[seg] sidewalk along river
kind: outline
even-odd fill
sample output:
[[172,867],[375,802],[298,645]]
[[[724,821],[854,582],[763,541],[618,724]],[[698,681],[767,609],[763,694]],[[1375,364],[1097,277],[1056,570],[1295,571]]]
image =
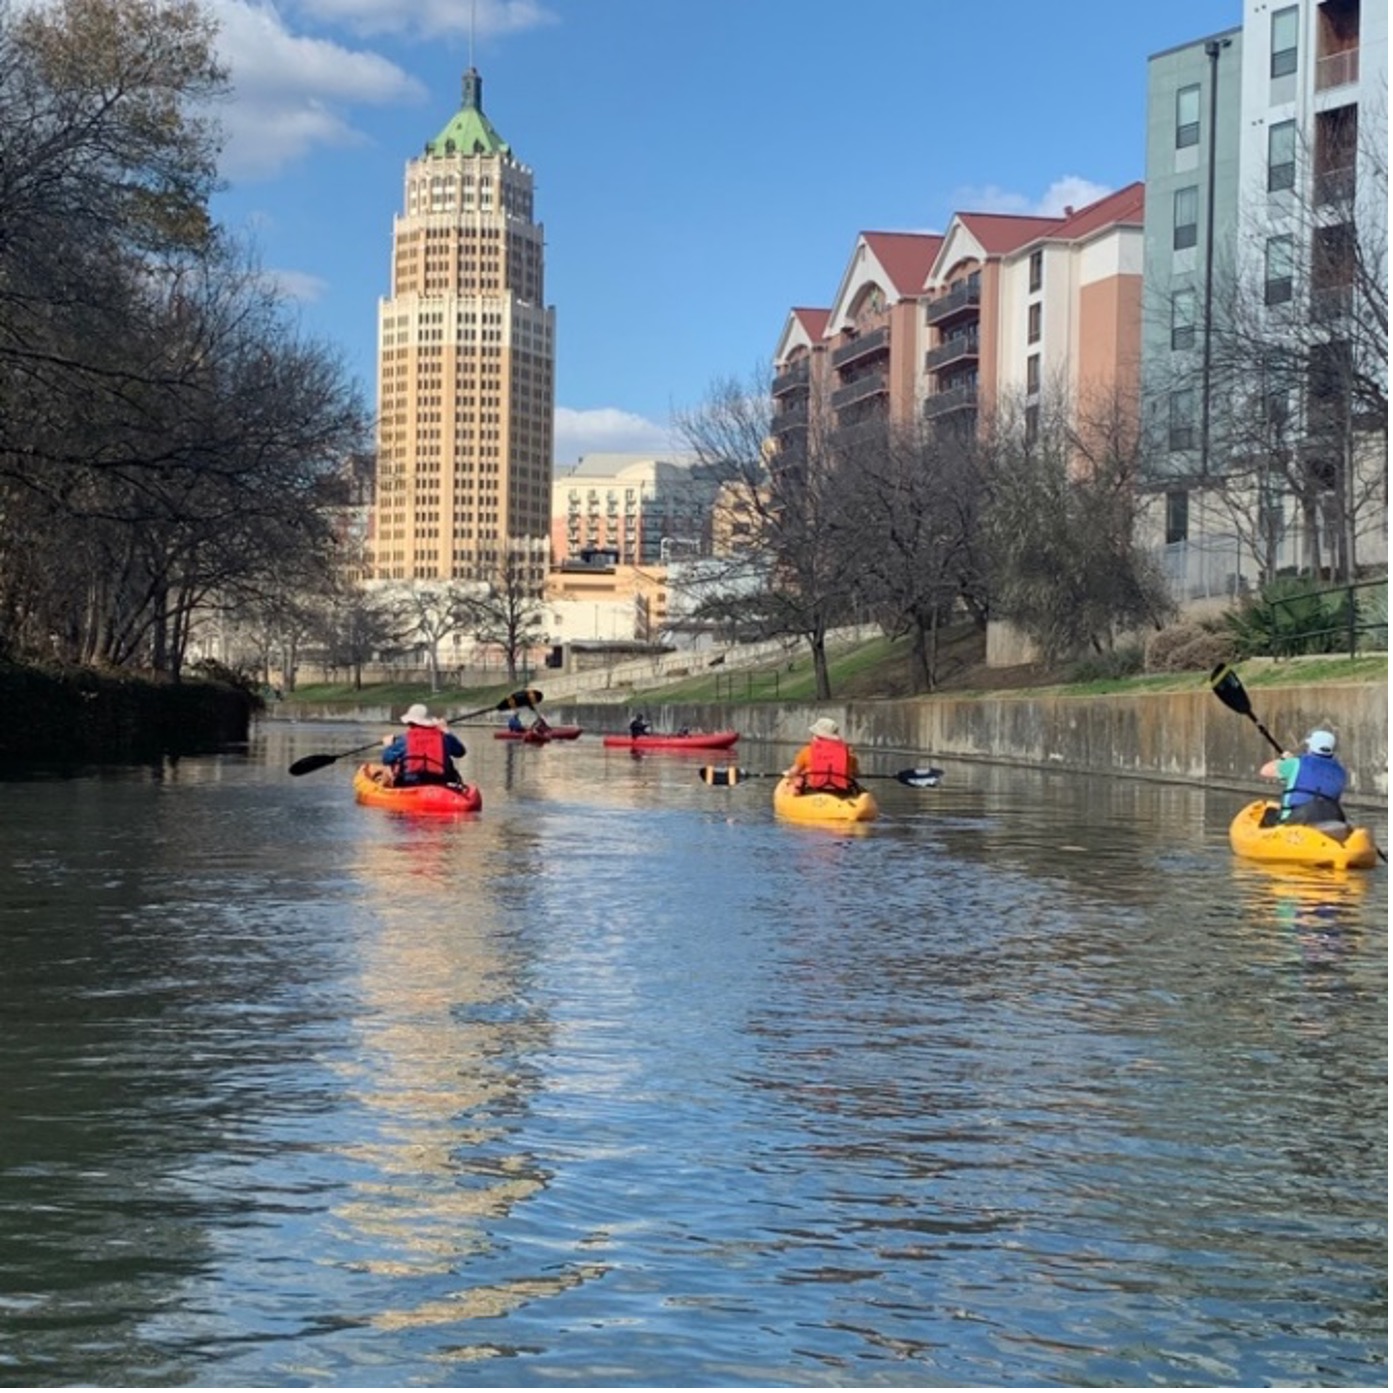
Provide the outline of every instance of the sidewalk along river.
[[877,786],[884,817],[859,835],[775,823],[766,782],[713,789],[695,774],[708,757],[607,752],[591,739],[530,748],[461,726],[485,807],[476,818],[413,821],[352,803],[350,759],[292,780],[293,760],[371,742],[384,728],[270,723],[245,752],[10,782],[0,808],[5,969],[0,975],[0,1259],[8,1278],[0,1357],[9,1379],[26,1384],[936,1385],[1385,1384],[1387,892],[1386,872],[1297,877],[1237,863],[1225,834],[1243,794],[946,761],[940,789]]

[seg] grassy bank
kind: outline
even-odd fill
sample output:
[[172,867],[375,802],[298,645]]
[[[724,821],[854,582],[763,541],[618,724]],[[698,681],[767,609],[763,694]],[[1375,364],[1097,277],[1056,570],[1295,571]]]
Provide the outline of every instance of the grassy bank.
[[[1061,694],[1087,696],[1134,692],[1182,691],[1206,684],[1208,671],[1146,675],[1075,682],[1035,665],[994,670],[960,655],[950,658],[940,694],[953,697]],[[800,703],[815,700],[815,681],[811,658],[803,654],[758,668],[729,671],[718,667],[665,685],[634,690],[631,705],[726,703],[732,705],[773,702]],[[476,688],[442,687],[433,693],[426,684],[377,684],[356,688],[349,684],[319,684],[297,688],[291,700],[344,706],[383,705],[402,707],[420,700],[439,713],[478,708],[500,700],[516,687],[534,686],[546,691],[546,675],[543,671],[518,684]],[[909,641],[878,639],[834,653],[828,657],[832,688],[836,700],[901,699],[914,695],[909,676]],[[1254,659],[1238,665],[1245,685],[1257,689],[1311,683],[1387,681],[1387,654],[1355,657],[1326,656],[1279,660]]]

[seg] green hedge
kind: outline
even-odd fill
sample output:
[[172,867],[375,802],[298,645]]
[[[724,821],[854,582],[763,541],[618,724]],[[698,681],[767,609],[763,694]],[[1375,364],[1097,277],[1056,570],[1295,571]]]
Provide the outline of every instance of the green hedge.
[[0,754],[11,760],[81,762],[133,760],[207,751],[247,740],[256,699],[246,688],[202,679],[175,683],[141,676],[82,668],[42,668],[0,664]]

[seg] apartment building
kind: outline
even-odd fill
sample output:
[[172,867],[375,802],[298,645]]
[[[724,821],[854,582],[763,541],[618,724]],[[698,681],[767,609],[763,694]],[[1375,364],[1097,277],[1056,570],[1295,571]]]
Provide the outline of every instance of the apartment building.
[[586,551],[613,550],[619,565],[655,567],[683,558],[711,554],[713,505],[727,473],[682,451],[663,457],[637,453],[595,452],[559,474],[552,486],[551,546],[555,563],[562,563]]
[[942,239],[933,234],[862,232],[856,241],[830,308],[791,310],[775,351],[773,427],[776,437],[809,430],[882,431],[891,423],[911,420],[915,409],[918,369],[917,301]]
[[794,308],[788,316],[775,353],[773,426],[776,436],[805,429],[817,418],[840,433],[870,424],[922,420],[975,431],[980,409],[989,409],[1005,391],[1026,402],[1027,421],[1047,391],[1065,391],[1070,399],[1117,394],[1134,401],[1139,373],[1144,185],[1137,181],[1084,207],[1048,217],[959,211],[943,235],[862,233],[830,309]]
[[1181,599],[1236,595],[1286,571],[1345,575],[1387,561],[1386,407],[1372,420],[1349,386],[1354,378],[1380,379],[1386,401],[1386,317],[1361,300],[1359,276],[1371,274],[1387,294],[1387,7],[1354,0],[1308,0],[1262,4],[1249,2],[1239,26],[1152,57],[1148,63],[1147,221],[1144,268],[1143,396],[1149,437],[1147,526]]
[[372,575],[378,581],[404,583],[474,578],[521,556],[541,587],[551,520],[555,342],[554,310],[544,302],[544,237],[534,214],[534,172],[519,161],[484,113],[482,78],[472,67],[464,75],[461,107],[406,167],[403,210],[394,220],[390,294],[379,303],[378,460],[373,522]]
[[1087,403],[1134,399],[1139,372],[1144,186],[1138,181],[1078,209],[1067,207],[1061,215],[1044,217],[962,212],[952,218],[925,286],[922,409],[925,420],[974,429],[980,409],[989,410],[1006,396],[1022,404],[1027,428],[1037,422],[1041,404],[1050,393],[1078,408]]

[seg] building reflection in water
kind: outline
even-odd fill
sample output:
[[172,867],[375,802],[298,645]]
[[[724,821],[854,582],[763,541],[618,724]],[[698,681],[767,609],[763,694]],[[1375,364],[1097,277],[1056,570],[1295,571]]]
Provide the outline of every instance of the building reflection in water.
[[[526,937],[499,901],[502,881],[528,875],[530,847],[499,819],[389,820],[366,824],[358,869],[372,916],[361,943],[361,1007],[357,1041],[340,1066],[364,1120],[338,1149],[351,1175],[348,1198],[335,1207],[352,1267],[401,1282],[372,1323],[393,1330],[504,1314],[525,1302],[577,1285],[594,1270],[548,1264],[547,1272],[520,1276],[515,1256],[507,1277],[490,1278],[494,1224],[547,1187],[549,1174],[536,1158],[516,1145],[515,1132],[538,1087],[538,1059],[550,1042],[551,1024],[529,1001]],[[454,1349],[454,1358],[487,1357],[488,1349]]]

